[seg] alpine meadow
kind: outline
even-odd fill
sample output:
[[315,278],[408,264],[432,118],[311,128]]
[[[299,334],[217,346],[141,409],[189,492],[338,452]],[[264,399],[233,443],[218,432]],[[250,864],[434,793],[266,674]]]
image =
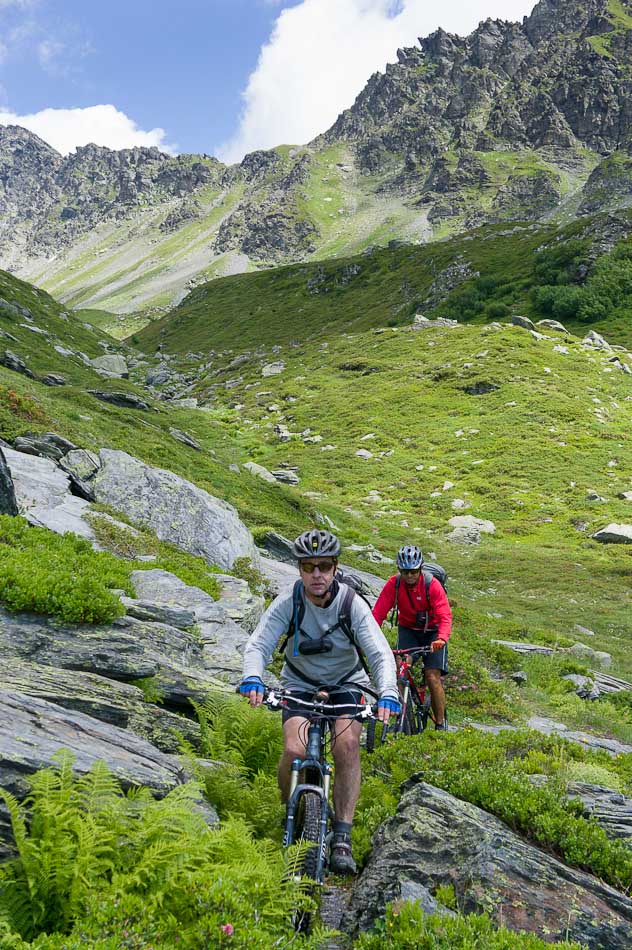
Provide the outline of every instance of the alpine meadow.
[[[540,0],[522,23],[486,19],[468,37],[438,31],[392,53],[393,63],[371,76],[351,107],[312,141],[252,152],[232,166],[206,154],[168,154],[151,145],[118,150],[88,143],[65,155],[24,127],[0,125],[0,667],[0,950],[258,950],[545,950],[632,950],[632,0]],[[290,591],[298,575],[291,541],[312,526],[338,536],[344,573],[355,575],[371,604],[396,570],[397,549],[412,544],[445,569],[453,626],[445,685],[449,729],[377,736],[373,752],[362,738],[362,784],[351,837],[358,875],[309,880],[309,840],[287,845],[276,768],[284,745],[281,718],[238,697],[247,641],[275,596]],[[283,657],[275,651],[266,685],[278,685]],[[394,648],[398,629],[387,620],[383,631]]]

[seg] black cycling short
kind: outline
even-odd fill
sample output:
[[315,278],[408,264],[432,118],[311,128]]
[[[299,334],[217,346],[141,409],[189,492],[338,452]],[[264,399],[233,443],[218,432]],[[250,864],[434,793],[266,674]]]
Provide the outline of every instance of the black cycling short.
[[[411,649],[429,646],[438,636],[438,630],[425,631],[399,626],[398,631],[397,649]],[[448,674],[448,652],[446,644],[442,649],[417,658],[423,660],[423,669],[437,669],[441,671],[443,676]]]
[[[355,689],[346,686],[342,688],[332,687],[328,690],[332,704],[348,704],[360,707],[364,706],[366,702],[361,688]],[[288,699],[282,710],[282,719],[284,723],[292,718],[299,717],[308,718],[309,710],[298,704],[292,704],[292,700]],[[308,702],[312,701],[316,692],[315,688],[300,690],[293,687],[285,691],[290,692],[298,699]],[[353,715],[353,709],[348,709],[349,715]]]

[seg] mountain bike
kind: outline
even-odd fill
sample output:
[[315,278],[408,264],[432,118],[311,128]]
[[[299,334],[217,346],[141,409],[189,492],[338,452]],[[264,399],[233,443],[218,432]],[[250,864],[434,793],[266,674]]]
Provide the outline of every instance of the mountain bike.
[[[382,744],[390,733],[409,735],[421,733],[426,729],[429,719],[435,723],[434,713],[432,709],[430,692],[423,676],[418,685],[413,675],[413,657],[432,654],[432,647],[427,647],[392,650],[397,662],[398,686],[400,696],[401,712],[393,728],[383,726],[380,740]],[[366,742],[366,748],[368,752],[374,751],[376,739],[376,720],[368,723]],[[444,718],[447,724],[447,710]]]
[[[332,737],[331,722],[338,720],[373,722],[374,716],[371,706],[363,703],[349,704],[331,704],[329,690],[323,688],[316,691],[312,701],[301,700],[291,692],[266,689],[263,702],[271,710],[281,710],[289,700],[295,707],[304,707],[306,720],[305,757],[294,759],[291,766],[290,793],[286,808],[283,846],[287,848],[294,844],[308,845],[301,853],[301,863],[293,872],[309,878],[317,885],[323,885],[328,862],[329,847],[333,836],[334,812],[330,800],[333,767],[328,760],[328,746]],[[295,923],[295,928],[301,932],[308,932],[311,922],[307,913],[302,913]],[[357,684],[342,684],[338,688],[352,685],[358,688]],[[363,685],[362,691],[373,692]]]

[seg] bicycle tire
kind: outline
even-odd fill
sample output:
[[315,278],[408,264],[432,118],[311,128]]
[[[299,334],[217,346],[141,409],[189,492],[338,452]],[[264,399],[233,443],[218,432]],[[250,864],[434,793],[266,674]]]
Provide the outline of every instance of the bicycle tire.
[[366,734],[366,742],[365,746],[367,753],[371,753],[375,751],[376,737],[376,721],[372,719],[368,722]]
[[302,817],[300,829],[296,837],[298,842],[305,844],[313,843],[313,847],[308,848],[302,861],[302,872],[307,877],[317,881],[317,872],[319,848],[319,842],[321,807],[321,799],[315,792],[307,792],[302,796],[301,805]]
[[398,724],[398,733],[405,735],[412,735],[416,733],[416,726],[414,717],[414,713],[411,700],[409,699],[403,707],[401,713]]
[[429,718],[434,722],[431,705],[431,698],[428,691],[426,691],[421,711],[421,727],[420,731],[424,731],[427,727]]

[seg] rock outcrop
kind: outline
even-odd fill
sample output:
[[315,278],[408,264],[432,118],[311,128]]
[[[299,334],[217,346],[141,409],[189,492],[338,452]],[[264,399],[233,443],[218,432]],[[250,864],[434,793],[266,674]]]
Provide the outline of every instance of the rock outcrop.
[[434,893],[439,886],[453,886],[460,912],[488,912],[507,928],[546,935],[553,941],[566,938],[580,942],[591,950],[629,950],[632,924],[632,899],[583,872],[574,870],[520,838],[498,819],[423,782],[419,775],[407,782],[396,815],[382,826],[375,835],[373,852],[355,887],[342,930],[352,932],[370,927],[383,913],[386,903],[415,896],[415,891]]

